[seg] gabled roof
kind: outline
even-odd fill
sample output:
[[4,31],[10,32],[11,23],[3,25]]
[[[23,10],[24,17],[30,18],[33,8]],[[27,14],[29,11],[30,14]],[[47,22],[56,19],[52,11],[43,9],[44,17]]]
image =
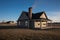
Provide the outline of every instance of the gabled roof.
[[40,19],[40,16],[44,13],[46,17],[46,19],[48,19],[46,13],[44,12],[41,12],[33,14],[32,19]]
[[[46,17],[46,20],[51,20],[49,19],[48,18],[45,12],[43,11],[44,12],[32,13],[32,19],[43,19],[45,18],[40,18],[40,16],[44,13]],[[25,11],[24,11],[21,13],[25,13],[29,20],[29,13]],[[19,21],[20,20],[20,16],[18,20]]]
[[[44,13],[46,17],[46,19],[48,19],[46,13],[44,12],[40,12],[38,13],[32,13],[32,19],[40,19],[40,16]],[[25,13],[29,19],[29,13],[24,11],[22,12]]]

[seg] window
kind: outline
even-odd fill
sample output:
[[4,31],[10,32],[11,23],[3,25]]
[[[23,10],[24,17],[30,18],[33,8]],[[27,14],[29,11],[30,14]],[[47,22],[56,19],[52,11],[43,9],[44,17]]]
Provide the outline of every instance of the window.
[[25,25],[27,26],[28,25],[28,21],[25,21]]
[[42,24],[45,25],[47,24]]
[[20,22],[19,20],[19,24],[20,26]]
[[38,25],[40,25],[39,23]]

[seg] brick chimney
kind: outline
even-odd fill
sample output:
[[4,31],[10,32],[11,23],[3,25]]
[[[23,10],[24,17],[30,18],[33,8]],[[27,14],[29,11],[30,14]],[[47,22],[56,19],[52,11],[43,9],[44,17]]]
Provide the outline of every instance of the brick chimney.
[[29,19],[33,18],[32,17],[32,7],[30,7],[29,10]]

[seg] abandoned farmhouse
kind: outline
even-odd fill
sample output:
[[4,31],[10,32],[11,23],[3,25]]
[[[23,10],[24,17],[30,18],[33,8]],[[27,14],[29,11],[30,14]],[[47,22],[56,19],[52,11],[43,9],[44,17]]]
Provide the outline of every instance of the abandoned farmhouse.
[[32,13],[32,8],[31,6],[28,10],[28,12],[24,11],[22,12],[17,21],[17,25],[22,28],[42,28],[40,29],[46,28],[48,24],[47,23],[47,22],[52,20],[48,19],[48,18],[45,12],[44,11],[36,13]]

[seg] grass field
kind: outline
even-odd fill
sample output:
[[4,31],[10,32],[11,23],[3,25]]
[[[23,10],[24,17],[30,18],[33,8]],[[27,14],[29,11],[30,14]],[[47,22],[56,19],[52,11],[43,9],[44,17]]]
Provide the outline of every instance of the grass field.
[[60,40],[60,29],[50,29],[42,30],[38,30],[26,29],[0,29],[0,40]]

